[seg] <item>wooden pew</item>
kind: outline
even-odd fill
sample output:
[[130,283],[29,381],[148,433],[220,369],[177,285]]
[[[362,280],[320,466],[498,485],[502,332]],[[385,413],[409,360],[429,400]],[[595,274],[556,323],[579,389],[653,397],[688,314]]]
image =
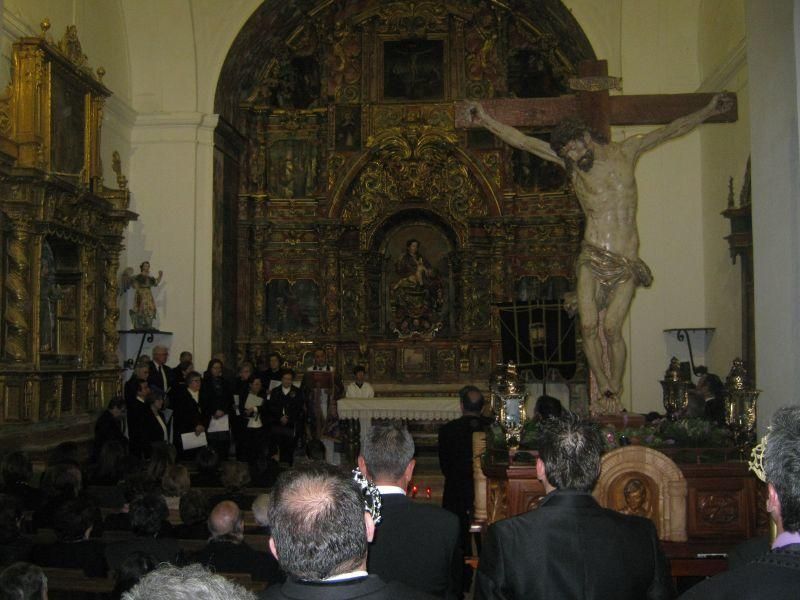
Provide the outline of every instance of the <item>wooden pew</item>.
[[114,587],[114,581],[110,578],[87,577],[81,569],[68,569],[62,568],[44,567],[43,570],[47,578],[47,582],[48,592],[80,592],[88,594],[110,594]]

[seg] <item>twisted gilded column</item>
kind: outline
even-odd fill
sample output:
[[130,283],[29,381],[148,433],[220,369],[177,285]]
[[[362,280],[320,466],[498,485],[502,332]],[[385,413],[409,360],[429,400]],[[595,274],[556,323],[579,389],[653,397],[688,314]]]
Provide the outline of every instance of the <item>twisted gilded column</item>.
[[119,255],[121,248],[118,246],[107,249],[103,275],[105,291],[104,301],[103,335],[103,361],[105,365],[114,366],[119,365],[118,350],[119,341],[118,326],[120,312],[118,304],[118,284],[117,280],[119,267]]
[[6,333],[6,357],[16,362],[24,362],[30,359],[31,296],[30,289],[30,227],[29,223],[16,221],[8,242],[8,271],[5,283],[6,305],[3,319]]

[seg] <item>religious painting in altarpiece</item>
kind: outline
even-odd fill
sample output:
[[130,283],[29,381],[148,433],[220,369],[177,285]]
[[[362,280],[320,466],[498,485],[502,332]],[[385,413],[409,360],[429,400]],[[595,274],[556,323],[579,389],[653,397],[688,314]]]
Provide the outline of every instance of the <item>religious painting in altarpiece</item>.
[[[578,23],[561,2],[425,1],[311,2],[311,9],[299,11],[295,3],[266,0],[243,27],[230,49],[218,83],[215,110],[243,145],[237,156],[239,189],[236,221],[218,228],[223,253],[233,252],[245,267],[215,291],[214,305],[237,299],[235,318],[218,321],[215,339],[231,339],[232,348],[215,348],[240,360],[263,362],[270,351],[277,350],[295,367],[311,345],[324,346],[339,368],[365,364],[373,381],[481,382],[504,356],[499,305],[514,301],[517,288],[558,279],[574,290],[574,262],[579,246],[583,216],[561,170],[513,150],[488,133],[456,127],[455,103],[468,98],[555,97],[568,93],[579,62],[595,55]],[[573,380],[586,378],[577,351]],[[547,139],[548,129],[528,131]]]
[[74,26],[69,26],[60,42],[53,39],[45,19],[40,36],[20,38],[13,46],[13,76],[0,102],[0,283],[1,322],[0,340],[0,447],[23,447],[32,440],[33,429],[57,441],[76,436],[93,425],[95,411],[103,407],[119,388],[117,277],[123,230],[136,215],[128,211],[129,195],[119,162],[115,159],[118,189],[104,187],[99,151],[103,102],[111,93],[102,82],[104,69],[90,70]]

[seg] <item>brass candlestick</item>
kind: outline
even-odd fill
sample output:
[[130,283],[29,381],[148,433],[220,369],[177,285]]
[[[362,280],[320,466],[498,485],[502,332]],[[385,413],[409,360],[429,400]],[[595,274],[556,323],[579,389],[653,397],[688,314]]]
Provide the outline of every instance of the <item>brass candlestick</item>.
[[666,371],[664,380],[660,381],[663,392],[663,404],[669,419],[675,420],[684,414],[688,405],[688,396],[690,381],[688,381],[681,375],[680,362],[676,357],[672,357],[669,367]]
[[734,436],[734,442],[739,449],[743,458],[747,452],[755,443],[755,429],[757,417],[757,400],[760,394],[760,390],[756,390],[752,386],[743,362],[740,358],[736,358],[726,381],[725,419]]

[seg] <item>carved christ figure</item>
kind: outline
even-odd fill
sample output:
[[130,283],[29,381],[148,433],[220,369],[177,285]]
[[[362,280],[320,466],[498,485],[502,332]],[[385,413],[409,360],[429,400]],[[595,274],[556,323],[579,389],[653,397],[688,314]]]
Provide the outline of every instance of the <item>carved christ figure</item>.
[[[592,412],[618,412],[627,349],[622,336],[622,326],[636,288],[650,285],[652,278],[649,268],[639,257],[639,239],[636,221],[638,197],[635,175],[635,167],[639,157],[645,152],[668,140],[684,135],[710,117],[727,112],[733,105],[732,97],[718,93],[706,107],[644,135],[637,135],[620,142],[610,142],[593,133],[587,126],[575,120],[565,120],[556,127],[549,143],[527,135],[490,117],[479,103],[468,103],[469,116],[473,122],[480,124],[510,145],[562,166],[566,170],[586,218],[585,234],[576,264],[577,286],[577,310],[580,318],[585,353],[604,400]],[[600,332],[601,313],[605,309],[602,327],[606,342],[610,371],[604,370]]]

